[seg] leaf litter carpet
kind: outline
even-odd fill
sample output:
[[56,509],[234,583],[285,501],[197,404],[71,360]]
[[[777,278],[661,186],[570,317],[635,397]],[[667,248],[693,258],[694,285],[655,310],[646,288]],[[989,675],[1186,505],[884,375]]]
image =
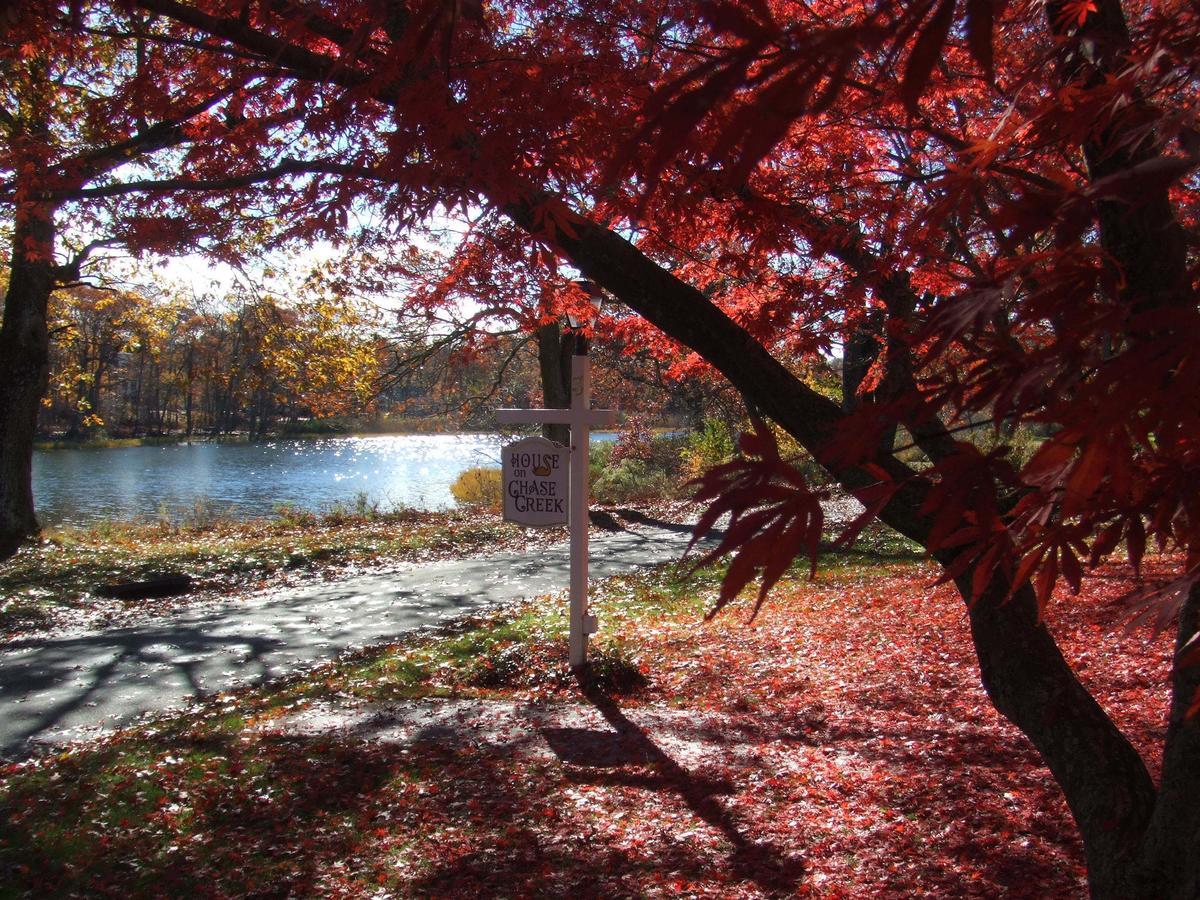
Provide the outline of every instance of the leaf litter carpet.
[[[649,685],[618,698],[582,683],[546,688],[531,668],[528,682],[470,697],[399,702],[323,702],[260,724],[254,740],[272,753],[329,754],[381,774],[358,796],[361,838],[329,868],[303,876],[291,888],[358,896],[369,883],[384,896],[558,896],[1085,897],[1086,883],[1080,844],[1062,798],[1029,741],[994,712],[980,687],[960,601],[925,569],[896,577],[843,574],[782,590],[752,625],[737,611],[704,625],[684,615],[627,625]],[[1081,598],[1060,598],[1050,611],[1054,630],[1083,679],[1154,767],[1153,746],[1162,739],[1169,641],[1125,628],[1125,612],[1112,602],[1131,587],[1120,573],[1110,572],[1091,582]],[[547,647],[545,668],[562,664]]]

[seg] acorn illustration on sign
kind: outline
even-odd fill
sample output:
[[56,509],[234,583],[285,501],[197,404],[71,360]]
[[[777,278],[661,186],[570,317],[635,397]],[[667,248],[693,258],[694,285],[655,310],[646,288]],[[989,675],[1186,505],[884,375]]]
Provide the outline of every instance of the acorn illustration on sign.
[[552,471],[551,467],[545,463],[535,466],[532,471],[536,475],[540,477],[546,477],[550,475]]

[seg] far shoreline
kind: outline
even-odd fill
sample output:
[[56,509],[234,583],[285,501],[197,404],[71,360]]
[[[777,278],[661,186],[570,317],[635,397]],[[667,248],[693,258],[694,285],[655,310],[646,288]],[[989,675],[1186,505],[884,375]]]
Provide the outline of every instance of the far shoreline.
[[[398,436],[435,436],[509,434],[511,429],[468,427],[398,427],[376,430],[368,428],[280,430],[255,436],[246,431],[235,431],[217,435],[194,434],[190,436],[182,433],[120,437],[97,436],[80,438],[44,437],[35,441],[34,449],[38,451],[111,449],[130,447],[172,446],[194,444],[243,444],[262,443],[281,440],[310,440],[336,438],[358,438]],[[681,434],[689,430],[684,426],[661,425],[649,429],[655,435]],[[620,433],[620,427],[610,429],[600,429],[592,433]]]
[[283,430],[257,435],[242,431],[235,431],[218,435],[182,434],[149,435],[129,437],[90,437],[75,439],[60,437],[49,437],[35,441],[34,448],[42,451],[88,449],[109,449],[125,447],[170,446],[203,443],[221,444],[225,443],[238,444],[257,443],[281,440],[303,440],[333,438],[446,435],[475,435],[496,433],[489,428],[446,428],[369,430],[365,429],[313,431],[309,430],[295,431]]

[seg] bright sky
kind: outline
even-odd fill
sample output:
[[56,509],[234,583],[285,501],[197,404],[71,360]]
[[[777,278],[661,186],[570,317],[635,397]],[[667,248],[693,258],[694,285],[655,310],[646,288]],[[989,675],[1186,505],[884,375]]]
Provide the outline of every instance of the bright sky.
[[164,262],[159,270],[165,278],[198,296],[206,294],[224,296],[241,277],[233,268],[224,263],[216,262],[197,254],[190,254],[186,256],[169,258]]
[[[300,251],[271,253],[263,260],[254,260],[242,271],[198,253],[155,260],[153,279],[157,281],[166,280],[197,296],[210,295],[218,298],[226,295],[238,284],[254,284],[274,290],[286,290],[288,285],[306,276],[314,267],[338,257],[338,252],[331,243],[322,241]],[[440,242],[419,231],[413,237],[417,246],[427,250],[447,250],[455,235],[463,236],[470,227],[460,214],[438,216],[430,224],[431,231],[442,236]],[[399,298],[367,297],[385,307],[395,305]]]

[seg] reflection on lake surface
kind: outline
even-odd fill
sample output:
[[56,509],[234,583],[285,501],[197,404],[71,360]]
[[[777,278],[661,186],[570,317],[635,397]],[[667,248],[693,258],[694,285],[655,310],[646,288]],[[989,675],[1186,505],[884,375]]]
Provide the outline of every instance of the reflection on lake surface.
[[435,509],[454,505],[449,487],[461,472],[473,466],[499,467],[500,439],[498,435],[395,435],[285,440],[257,443],[198,443],[164,446],[40,451],[35,454],[33,489],[42,524],[85,524],[101,519],[128,519],[157,516],[162,509],[176,521],[199,502],[239,517],[270,515],[280,503],[318,512],[336,503],[352,505],[362,493],[385,509],[401,506]]

